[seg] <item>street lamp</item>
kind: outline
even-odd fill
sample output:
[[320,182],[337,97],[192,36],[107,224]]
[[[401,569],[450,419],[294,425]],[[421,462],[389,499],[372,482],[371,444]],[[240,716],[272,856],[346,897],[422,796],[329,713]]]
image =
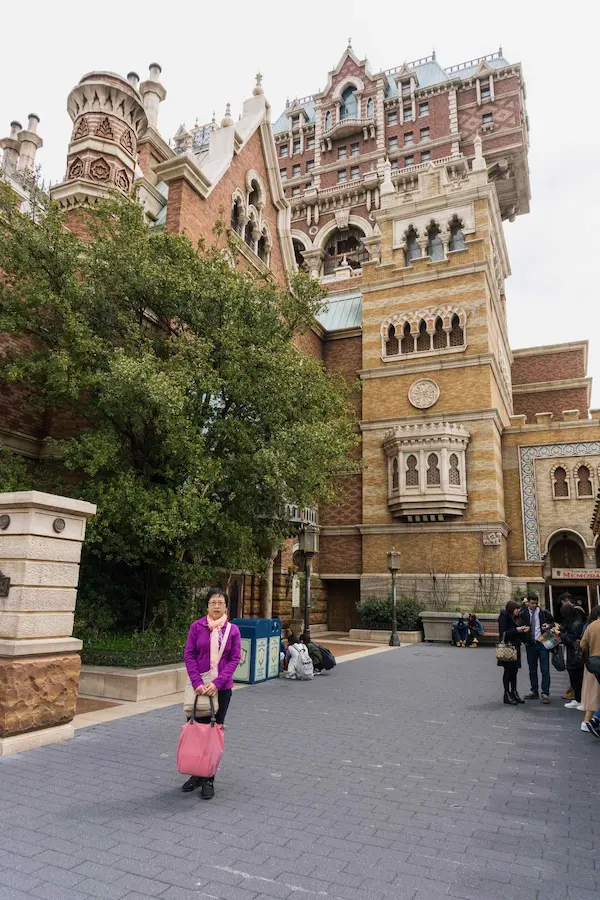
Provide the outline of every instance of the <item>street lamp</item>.
[[302,641],[307,645],[310,641],[310,583],[312,563],[312,559],[319,551],[319,531],[306,525],[299,533],[299,548],[304,556],[305,564],[304,631],[302,637]]
[[389,645],[395,647],[400,647],[400,642],[397,630],[397,601],[396,574],[400,568],[400,553],[393,548],[387,554],[387,565],[388,569],[391,573],[392,579],[392,633],[390,639]]

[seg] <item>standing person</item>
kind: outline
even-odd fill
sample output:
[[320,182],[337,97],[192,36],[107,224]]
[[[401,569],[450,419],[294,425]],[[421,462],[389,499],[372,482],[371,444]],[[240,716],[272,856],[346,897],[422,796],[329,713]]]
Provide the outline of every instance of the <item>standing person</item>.
[[[563,606],[569,607],[574,605],[573,599],[569,592],[567,591],[558,596],[558,614],[557,619],[562,625],[563,619]],[[569,702],[573,700],[575,695],[572,686],[570,685],[566,692],[560,696]]]
[[584,674],[584,664],[581,654],[577,652],[578,643],[581,639],[586,624],[586,613],[580,606],[574,606],[570,603],[564,603],[561,612],[562,623],[559,630],[561,641],[566,648],[566,666],[573,694],[573,699],[563,705],[567,708],[578,708],[581,703],[583,678]]
[[[585,707],[586,713],[582,726],[582,730],[586,730],[600,738],[600,680],[586,669],[584,676],[584,682],[582,696],[582,703]],[[592,610],[588,619],[588,623],[581,641],[581,649],[588,658],[592,656],[600,656],[600,605],[596,605]]]
[[538,662],[542,681],[541,702],[545,704],[550,703],[550,666],[549,651],[537,640],[539,636],[550,628],[554,621],[552,616],[547,610],[539,608],[539,596],[534,592],[528,592],[525,599],[527,608],[522,612],[521,617],[523,624],[529,626],[527,634],[526,648],[529,670],[531,691],[524,699],[539,699]]
[[501,611],[498,620],[499,640],[515,647],[517,652],[517,659],[513,661],[498,660],[497,664],[504,669],[503,679],[504,693],[503,703],[515,705],[524,703],[517,691],[517,677],[518,671],[521,666],[521,638],[529,632],[529,626],[519,624],[518,612],[520,606],[518,602],[511,600],[507,602],[505,610]]
[[[241,637],[239,629],[235,624],[231,624],[225,647],[221,647],[227,626],[227,602],[224,590],[220,588],[211,588],[207,597],[207,616],[193,622],[189,631],[184,653],[185,664],[192,686],[197,694],[212,696],[218,695],[218,710],[215,721],[219,724],[223,724],[231,700],[233,684],[233,676],[241,658]],[[202,799],[212,799],[214,795],[214,778],[200,778],[192,775],[182,786],[183,792],[189,792],[200,786]],[[201,722],[211,722],[209,718],[197,720]]]

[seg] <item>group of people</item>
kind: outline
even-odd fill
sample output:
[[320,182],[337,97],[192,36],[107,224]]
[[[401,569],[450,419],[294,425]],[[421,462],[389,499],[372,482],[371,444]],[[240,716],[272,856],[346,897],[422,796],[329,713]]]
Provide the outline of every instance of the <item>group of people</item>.
[[[534,592],[529,592],[522,603],[510,600],[498,618],[499,642],[515,649],[510,653],[498,653],[498,665],[503,668],[504,703],[510,705],[522,704],[527,700],[539,700],[544,704],[550,704],[550,667],[553,653],[557,655],[555,662],[558,669],[566,668],[571,687],[563,696],[566,708],[579,710],[586,713],[580,729],[600,738],[600,675],[595,675],[590,660],[600,656],[600,605],[595,606],[588,617],[583,609],[575,604],[570,594],[566,593],[560,597],[559,623],[557,623],[549,611],[540,608],[539,596]],[[530,679],[530,691],[523,700],[517,691],[517,676],[522,663],[522,645],[525,649]]]
[[479,637],[484,634],[484,629],[482,624],[475,614],[473,613],[468,615],[467,622],[465,620],[464,614],[460,614],[457,620],[452,627],[452,642],[455,646],[462,647],[477,647],[479,643]]
[[294,634],[290,634],[286,648],[282,640],[281,644],[280,659],[285,678],[292,680],[307,680],[333,668],[336,664],[335,658],[329,649],[319,645],[310,640],[306,640]]

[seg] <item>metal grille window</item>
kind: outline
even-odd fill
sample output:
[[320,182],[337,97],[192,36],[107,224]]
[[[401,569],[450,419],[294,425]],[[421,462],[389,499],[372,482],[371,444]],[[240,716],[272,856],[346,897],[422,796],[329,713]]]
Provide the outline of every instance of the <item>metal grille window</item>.
[[458,457],[455,453],[450,455],[449,462],[449,484],[454,486],[458,486],[461,484],[461,480]]
[[417,465],[417,457],[412,454],[407,457],[406,463],[407,467],[405,475],[405,481],[407,487],[419,486],[419,473]]
[[441,475],[439,467],[439,457],[435,454],[429,454],[427,461],[428,465],[427,472],[427,486],[438,486],[441,482]]

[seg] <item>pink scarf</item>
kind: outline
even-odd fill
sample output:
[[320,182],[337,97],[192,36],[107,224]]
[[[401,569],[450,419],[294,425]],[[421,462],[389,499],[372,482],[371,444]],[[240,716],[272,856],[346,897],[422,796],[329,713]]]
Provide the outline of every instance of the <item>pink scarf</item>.
[[220,641],[222,636],[221,631],[227,622],[227,616],[225,613],[221,618],[214,620],[207,616],[207,623],[210,630],[210,669],[215,673],[214,678],[218,674],[219,650]]

